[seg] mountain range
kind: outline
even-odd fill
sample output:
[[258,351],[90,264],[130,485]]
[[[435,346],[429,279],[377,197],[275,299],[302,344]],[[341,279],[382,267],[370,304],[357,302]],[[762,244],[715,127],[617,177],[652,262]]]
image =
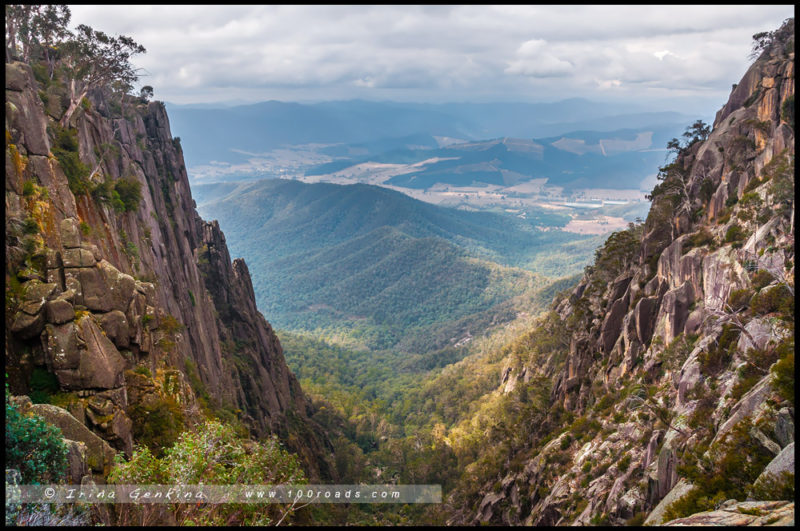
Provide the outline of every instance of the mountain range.
[[[387,348],[401,343],[409,327],[435,337],[431,330],[492,310],[506,321],[515,315],[508,303],[514,297],[540,289],[552,280],[580,271],[575,265],[562,268],[555,276],[552,271],[536,274],[532,265],[565,243],[583,244],[583,255],[587,260],[595,239],[559,231],[544,232],[533,224],[541,222],[500,213],[467,211],[433,205],[382,187],[367,185],[310,184],[292,180],[271,179],[253,182],[195,185],[193,189],[201,214],[219,220],[232,251],[245,257],[252,266],[253,283],[259,307],[271,316],[271,321],[277,328],[292,330],[334,329],[343,326],[366,341],[371,348]],[[569,263],[580,263],[580,255]],[[430,348],[445,346],[440,341]]]

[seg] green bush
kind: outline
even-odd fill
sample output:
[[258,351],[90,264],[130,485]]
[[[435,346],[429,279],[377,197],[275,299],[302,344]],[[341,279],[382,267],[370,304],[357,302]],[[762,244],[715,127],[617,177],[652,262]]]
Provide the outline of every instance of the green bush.
[[772,368],[772,384],[780,396],[785,400],[794,403],[794,350],[794,341],[786,342],[787,347],[782,350],[779,346],[779,353],[783,354],[779,360]]
[[134,178],[123,178],[116,181],[114,189],[117,195],[114,199],[118,198],[122,211],[127,212],[134,211],[137,209],[142,198],[141,189],[141,183]]
[[746,289],[735,290],[731,291],[728,300],[728,304],[733,311],[739,311],[747,306],[751,298],[751,290],[744,288]]
[[679,475],[686,477],[696,487],[667,508],[664,517],[666,521],[711,509],[723,501],[729,499],[745,500],[754,482],[773,457],[750,433],[753,423],[749,417],[745,417],[709,449],[706,457],[704,447],[696,447],[694,451],[694,460],[680,464],[678,468]]
[[731,359],[737,343],[740,333],[736,328],[729,324],[725,324],[715,346],[711,347],[706,351],[700,353],[698,357],[701,372],[705,375],[713,376],[723,369]]
[[759,291],[773,282],[774,278],[772,274],[764,270],[759,270],[751,276],[751,280],[753,287],[756,291]]
[[794,93],[785,99],[781,107],[781,119],[789,124],[792,129],[794,128],[794,122],[795,118],[794,113]]
[[642,527],[647,516],[647,512],[643,511],[639,511],[634,516],[627,520],[626,519],[625,525],[627,526]]
[[139,365],[134,369],[134,373],[146,376],[152,379],[152,375],[151,371],[148,366],[143,365]]
[[737,224],[732,224],[728,229],[723,240],[727,243],[735,243],[740,242],[744,240],[746,236],[742,228]]
[[714,191],[714,185],[710,178],[706,178],[702,181],[699,193],[703,204],[708,204],[713,195]]
[[626,454],[618,463],[618,467],[620,471],[625,472],[627,471],[630,465],[632,459],[630,454]]
[[[116,462],[109,476],[109,482],[114,484],[239,485],[305,484],[306,480],[297,458],[283,449],[275,436],[259,442],[254,442],[239,438],[231,426],[214,421],[200,426],[196,432],[183,432],[175,443],[159,458],[153,455],[148,448],[137,448],[129,461],[125,462],[119,453]],[[283,511],[292,509],[275,504],[175,504],[170,507],[185,525],[266,525],[282,515]]]
[[41,417],[33,415],[22,415],[10,401],[10,397],[6,383],[6,449],[5,468],[19,469],[24,484],[37,484],[56,483],[63,479],[67,468],[67,447],[63,442],[60,430],[44,421]]
[[[160,397],[155,400],[136,404],[128,408],[127,412],[133,424],[133,436],[136,441],[146,446],[157,455],[161,455],[163,451],[176,441],[184,428],[184,418],[181,408],[174,399]],[[136,372],[143,373],[138,366]]]
[[709,246],[714,244],[714,236],[705,226],[698,231],[692,234],[685,241],[682,250],[685,253],[694,248],[700,247]]
[[776,312],[782,313],[784,317],[793,317],[794,313],[794,298],[787,287],[783,285],[779,285],[767,289],[763,289],[752,298],[750,305],[753,312],[758,315],[764,315]]
[[754,484],[750,495],[755,500],[763,501],[784,500],[794,500],[795,485],[794,480],[794,474],[784,470],[780,475],[768,474],[759,480]]
[[30,180],[28,179],[23,182],[23,187],[22,192],[24,197],[28,197],[32,196],[35,192],[34,183]]
[[58,161],[67,178],[70,190],[76,195],[86,194],[90,192],[90,185],[88,178],[90,170],[80,159],[79,154],[77,135],[77,129],[66,129],[54,124],[53,128],[54,134],[54,141],[51,150]]

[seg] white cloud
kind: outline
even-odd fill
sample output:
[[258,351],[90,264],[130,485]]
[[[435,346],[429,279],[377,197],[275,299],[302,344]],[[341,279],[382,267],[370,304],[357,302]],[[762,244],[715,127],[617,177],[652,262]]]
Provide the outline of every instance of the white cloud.
[[156,98],[181,103],[230,99],[299,101],[367,97],[419,101],[489,100],[548,101],[577,96],[591,98],[602,85],[614,90],[604,92],[642,102],[668,96],[706,98],[718,105],[747,69],[751,35],[775,28],[794,12],[792,6],[733,5],[614,6],[462,5],[434,6],[382,5],[350,6],[334,5],[243,5],[231,6],[71,5],[74,24],[85,23],[112,34],[128,34],[147,48],[147,53],[134,59],[147,75],[141,82],[154,86]]
[[511,62],[505,70],[506,73],[513,74],[520,74],[535,77],[557,77],[566,76],[572,73],[574,68],[573,64],[567,60],[563,60],[555,56],[547,50],[547,45],[546,41],[539,39],[536,39],[527,41],[520,45],[516,53],[517,59]]

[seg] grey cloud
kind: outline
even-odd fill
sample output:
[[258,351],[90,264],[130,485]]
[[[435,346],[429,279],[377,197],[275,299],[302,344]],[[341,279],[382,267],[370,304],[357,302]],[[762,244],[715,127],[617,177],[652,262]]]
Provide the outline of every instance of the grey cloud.
[[430,99],[552,100],[575,96],[591,97],[600,87],[604,94],[672,93],[681,97],[717,91],[722,98],[745,71],[751,34],[776,28],[785,17],[794,15],[791,6],[480,6],[472,5],[428,6],[249,5],[155,6],[140,5],[110,6],[72,6],[74,24],[85,23],[110,33],[131,35],[149,50],[134,62],[149,73],[144,83],[154,86],[158,98],[179,102],[204,101],[210,98],[266,100],[271,98],[288,100],[363,97],[425,98]]

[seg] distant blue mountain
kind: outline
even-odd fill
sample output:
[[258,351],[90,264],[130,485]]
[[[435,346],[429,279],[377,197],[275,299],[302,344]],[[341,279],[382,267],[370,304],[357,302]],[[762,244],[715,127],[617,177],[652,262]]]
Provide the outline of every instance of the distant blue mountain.
[[[553,103],[465,103],[431,104],[380,102],[357,100],[306,104],[272,101],[228,107],[169,105],[171,128],[175,135],[183,138],[184,156],[189,167],[215,161],[237,163],[249,157],[234,150],[258,153],[268,151],[281,146],[312,143],[362,145],[372,153],[381,151],[375,144],[390,139],[419,136],[434,137],[451,137],[470,140],[504,137],[531,138],[553,136],[577,130],[612,131],[618,129],[678,125],[683,127],[697,118],[670,112],[646,112],[630,113],[630,108],[620,104],[609,104],[580,99],[571,99]],[[422,141],[419,145],[431,145]]]

